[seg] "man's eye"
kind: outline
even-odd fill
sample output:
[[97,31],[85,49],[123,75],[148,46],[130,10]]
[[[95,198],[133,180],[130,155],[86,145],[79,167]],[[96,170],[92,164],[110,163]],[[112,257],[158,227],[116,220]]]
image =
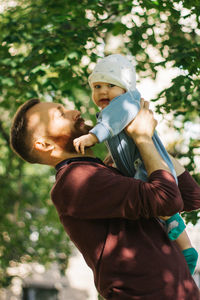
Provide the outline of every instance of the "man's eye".
[[63,117],[64,115],[64,111],[63,111],[60,109],[58,109],[57,113],[59,117]]

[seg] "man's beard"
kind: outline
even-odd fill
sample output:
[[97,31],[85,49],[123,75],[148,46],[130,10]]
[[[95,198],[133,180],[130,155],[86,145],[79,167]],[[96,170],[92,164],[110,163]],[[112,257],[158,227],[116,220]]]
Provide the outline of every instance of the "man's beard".
[[75,124],[74,129],[74,130],[71,135],[66,141],[67,142],[63,145],[64,147],[63,149],[68,152],[73,153],[77,153],[74,147],[73,142],[74,139],[86,134],[87,134],[90,132],[88,131],[92,129],[92,126],[91,126],[84,124],[84,126],[81,126],[81,125],[84,120],[81,118],[79,118]]
[[76,122],[74,128],[75,126],[75,131],[76,131],[78,135],[77,137],[81,136],[82,135],[87,134],[93,127],[88,125],[84,123],[84,126],[82,126],[82,124],[84,121],[84,119],[80,117],[81,118],[78,118]]
[[77,153],[74,147],[73,143],[74,139],[86,134],[90,133],[88,132],[94,127],[85,124],[83,119],[79,117],[74,125],[74,127],[70,134],[65,134],[59,135],[55,137],[49,136],[64,152],[73,153],[71,154]]

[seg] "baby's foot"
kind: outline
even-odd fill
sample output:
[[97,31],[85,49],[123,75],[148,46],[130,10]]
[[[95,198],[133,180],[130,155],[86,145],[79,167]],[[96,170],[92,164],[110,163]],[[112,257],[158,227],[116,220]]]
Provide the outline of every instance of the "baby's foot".
[[168,236],[171,240],[176,240],[179,236],[184,230],[186,227],[186,226],[181,216],[177,213],[165,221],[167,226],[167,230]]
[[191,274],[193,274],[197,263],[198,255],[197,251],[193,248],[189,248],[182,251],[182,252],[188,265],[189,269]]

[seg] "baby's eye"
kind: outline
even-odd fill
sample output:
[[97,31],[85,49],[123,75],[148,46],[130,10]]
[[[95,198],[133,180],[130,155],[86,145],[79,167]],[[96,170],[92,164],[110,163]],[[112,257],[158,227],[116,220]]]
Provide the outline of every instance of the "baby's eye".
[[112,88],[112,87],[116,87],[114,86],[116,85],[112,84],[107,85]]
[[98,85],[94,85],[95,90],[96,89],[98,89],[102,86]]

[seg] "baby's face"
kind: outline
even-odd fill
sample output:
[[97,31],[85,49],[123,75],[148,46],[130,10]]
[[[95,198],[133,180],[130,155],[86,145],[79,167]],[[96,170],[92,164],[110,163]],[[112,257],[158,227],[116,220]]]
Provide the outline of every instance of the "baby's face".
[[95,104],[102,109],[109,105],[110,101],[112,101],[112,99],[126,92],[126,90],[120,87],[113,84],[101,82],[94,82],[96,83],[92,83],[92,98]]

